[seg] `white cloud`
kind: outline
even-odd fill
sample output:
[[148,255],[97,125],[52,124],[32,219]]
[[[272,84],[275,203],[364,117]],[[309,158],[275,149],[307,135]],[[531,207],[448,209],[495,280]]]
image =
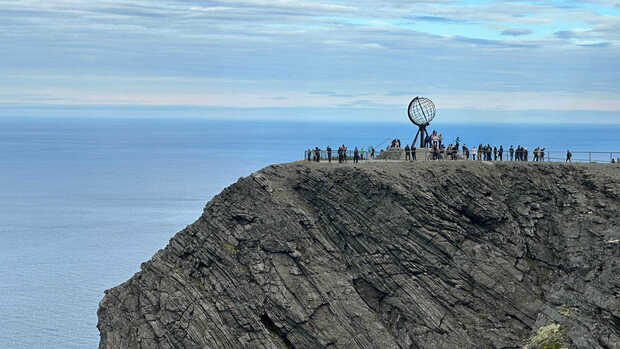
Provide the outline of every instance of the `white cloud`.
[[[510,109],[524,107],[515,102],[514,93],[522,93],[538,108],[558,108],[616,110],[615,93],[619,93],[620,17],[597,13],[575,1],[572,7],[559,7],[550,2],[498,1],[480,5],[465,5],[457,1],[353,1],[233,0],[87,1],[83,0],[13,1],[0,0],[0,48],[4,53],[0,89],[18,90],[2,98],[3,103],[25,102],[87,104],[184,104],[228,106],[239,97],[256,106],[331,106],[355,102],[349,96],[370,95],[366,100],[377,105],[401,103],[383,96],[389,91],[429,90],[446,97],[446,106],[474,108],[468,101],[476,101],[476,107]],[[312,90],[335,90],[331,96],[305,95]],[[614,6],[613,2],[597,1],[596,6]],[[46,93],[36,94],[40,84],[45,84]],[[579,98],[584,90],[592,93],[587,99]],[[494,101],[493,105],[481,103],[487,98]],[[63,79],[47,79],[43,76],[59,76]],[[88,88],[75,88],[79,82]]]
[[[276,107],[280,108],[295,107],[389,107],[397,109],[406,106],[412,96],[416,95],[415,90],[411,90],[409,94],[371,93],[347,94],[330,91],[305,92],[297,91],[265,91],[251,90],[240,92],[221,92],[210,90],[176,93],[172,90],[146,91],[138,87],[130,87],[121,93],[103,94],[97,90],[48,88],[32,90],[26,90],[16,94],[8,89],[0,89],[0,104],[25,104],[55,105],[59,104],[79,106],[98,105],[179,106],[224,107]],[[592,110],[620,112],[620,93],[570,92],[551,91],[547,92],[510,92],[473,90],[467,91],[441,89],[441,91],[427,91],[422,94],[431,98],[439,109],[457,109],[509,111],[548,110]]]

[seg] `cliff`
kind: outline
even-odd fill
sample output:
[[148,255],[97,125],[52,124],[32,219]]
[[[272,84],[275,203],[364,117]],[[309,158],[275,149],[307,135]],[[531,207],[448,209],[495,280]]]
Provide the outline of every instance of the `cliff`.
[[98,311],[101,349],[116,348],[561,348],[620,348],[620,168],[607,165],[581,165],[514,163],[467,162],[332,164],[298,163],[270,166],[231,185],[207,204],[200,218],[180,232],[128,281],[106,292]]

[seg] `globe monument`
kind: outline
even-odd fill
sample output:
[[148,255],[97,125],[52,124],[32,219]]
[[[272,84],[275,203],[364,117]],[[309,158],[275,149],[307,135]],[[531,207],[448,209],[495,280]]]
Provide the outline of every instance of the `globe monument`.
[[424,148],[426,136],[428,135],[426,128],[434,118],[436,114],[436,109],[434,103],[428,98],[418,96],[411,100],[408,106],[408,116],[411,122],[417,126],[418,126],[418,130],[412,144],[417,143],[418,135],[420,138],[420,148]]

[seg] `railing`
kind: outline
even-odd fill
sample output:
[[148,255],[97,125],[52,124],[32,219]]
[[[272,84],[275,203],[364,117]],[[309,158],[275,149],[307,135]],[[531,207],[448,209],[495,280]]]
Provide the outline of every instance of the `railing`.
[[[576,162],[589,162],[610,163],[613,159],[617,160],[620,156],[620,151],[612,152],[604,152],[582,151],[571,151],[572,155],[571,161]],[[566,161],[566,151],[547,151],[546,149],[545,154],[545,161],[558,161],[562,162]]]
[[[605,152],[595,151],[571,151],[572,156],[570,162],[577,162],[600,163],[610,163],[614,159],[617,161],[620,157],[620,151]],[[565,162],[567,159],[567,151],[544,150],[544,158],[539,159],[539,161],[550,162]],[[314,161],[315,150],[311,150],[308,158],[308,149],[304,153],[304,160]],[[363,153],[359,151],[360,160],[366,160],[370,157],[370,153],[366,149]],[[320,156],[320,160],[328,160],[328,152],[325,150],[319,150]],[[346,154],[346,160],[353,160],[354,154],[354,150],[347,149]],[[331,157],[332,161],[338,161],[338,153],[337,149],[331,151]],[[503,157],[504,161],[510,161],[510,155],[508,151],[504,151]],[[527,161],[534,161],[534,156],[533,151],[529,151]],[[376,157],[380,153],[375,153]],[[471,150],[470,152],[470,160],[471,158]]]

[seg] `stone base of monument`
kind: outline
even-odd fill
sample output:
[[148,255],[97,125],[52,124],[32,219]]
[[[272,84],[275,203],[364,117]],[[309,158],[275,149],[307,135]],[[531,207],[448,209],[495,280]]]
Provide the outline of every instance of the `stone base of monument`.
[[391,149],[381,151],[375,158],[375,159],[380,160],[404,160],[405,158],[405,154],[404,149],[400,148],[389,148]]
[[[405,160],[405,152],[403,148],[390,148],[392,149],[384,150],[378,154],[375,158],[377,160]],[[428,149],[422,148],[416,148],[416,161],[425,161],[431,158],[430,154]]]

